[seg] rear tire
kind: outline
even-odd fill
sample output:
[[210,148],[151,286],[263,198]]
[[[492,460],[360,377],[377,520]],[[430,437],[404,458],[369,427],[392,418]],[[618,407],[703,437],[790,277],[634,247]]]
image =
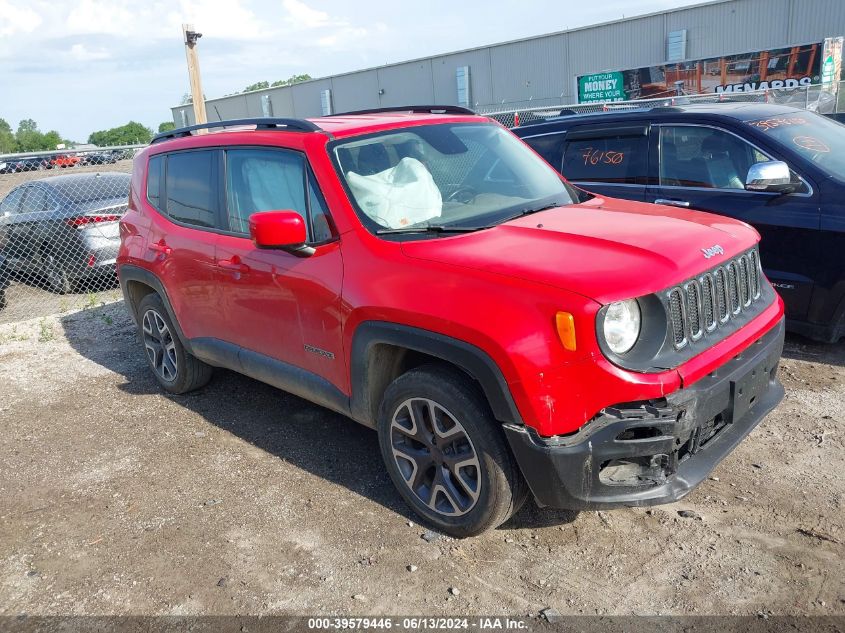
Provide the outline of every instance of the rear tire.
[[45,276],[50,290],[55,293],[60,294],[70,294],[73,290],[73,285],[69,278],[65,269],[56,259],[53,255],[47,254],[42,256],[43,267]]
[[189,353],[182,344],[161,298],[157,293],[151,293],[144,297],[138,306],[137,319],[140,339],[143,345],[148,364],[158,383],[169,393],[182,394],[198,389],[206,385],[212,377],[213,368]]
[[378,430],[381,453],[390,476],[401,495],[416,513],[441,531],[457,537],[473,536],[500,525],[517,512],[527,497],[528,488],[506,442],[500,423],[496,421],[480,389],[466,374],[448,365],[428,364],[410,371],[396,379],[385,391],[378,417]]

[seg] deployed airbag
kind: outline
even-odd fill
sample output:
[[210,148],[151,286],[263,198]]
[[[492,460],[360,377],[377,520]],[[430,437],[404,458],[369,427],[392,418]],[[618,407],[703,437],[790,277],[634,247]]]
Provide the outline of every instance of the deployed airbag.
[[406,156],[396,166],[371,175],[362,175],[352,171],[347,172],[347,181],[358,204],[365,214],[376,222],[388,228],[399,228],[419,223],[440,216],[442,212],[442,196],[429,171],[419,160]]

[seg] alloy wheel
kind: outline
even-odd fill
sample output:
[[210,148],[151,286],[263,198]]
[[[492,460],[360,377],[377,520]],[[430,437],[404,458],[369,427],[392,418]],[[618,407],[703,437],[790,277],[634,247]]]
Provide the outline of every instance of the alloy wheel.
[[73,289],[66,272],[60,263],[56,259],[54,255],[46,255],[43,262],[43,266],[47,282],[50,289],[54,292],[60,294],[67,294],[71,293]]
[[157,311],[150,309],[145,312],[142,320],[143,340],[146,352],[152,368],[160,378],[167,382],[173,382],[177,377],[178,365],[175,342],[169,328],[163,318]]
[[415,496],[433,511],[448,516],[461,516],[472,510],[478,500],[481,489],[481,469],[477,453],[466,431],[459,421],[445,408],[432,400],[424,398],[411,398],[399,405],[392,416],[390,431],[390,439],[393,457],[405,483]]

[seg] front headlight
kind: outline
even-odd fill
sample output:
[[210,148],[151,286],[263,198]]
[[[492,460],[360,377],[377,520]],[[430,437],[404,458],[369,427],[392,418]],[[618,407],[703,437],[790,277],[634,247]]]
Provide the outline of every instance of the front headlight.
[[635,344],[639,337],[641,329],[641,312],[638,302],[632,299],[612,303],[609,305],[604,317],[603,330],[605,340],[611,351],[617,354],[623,354],[629,351]]

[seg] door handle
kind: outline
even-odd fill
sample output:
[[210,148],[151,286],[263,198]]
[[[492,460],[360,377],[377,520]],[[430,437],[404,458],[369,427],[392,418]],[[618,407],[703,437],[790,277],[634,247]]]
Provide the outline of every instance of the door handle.
[[241,273],[246,273],[250,271],[250,267],[247,265],[242,263],[239,257],[234,256],[230,259],[218,260],[218,266],[223,269],[234,272]]
[[152,243],[148,244],[148,249],[152,251],[160,253],[166,256],[170,255],[172,252],[172,248],[166,245],[162,239],[159,243]]
[[659,198],[654,200],[655,204],[658,204],[686,208],[690,208],[690,203],[687,201],[671,199],[665,199]]

